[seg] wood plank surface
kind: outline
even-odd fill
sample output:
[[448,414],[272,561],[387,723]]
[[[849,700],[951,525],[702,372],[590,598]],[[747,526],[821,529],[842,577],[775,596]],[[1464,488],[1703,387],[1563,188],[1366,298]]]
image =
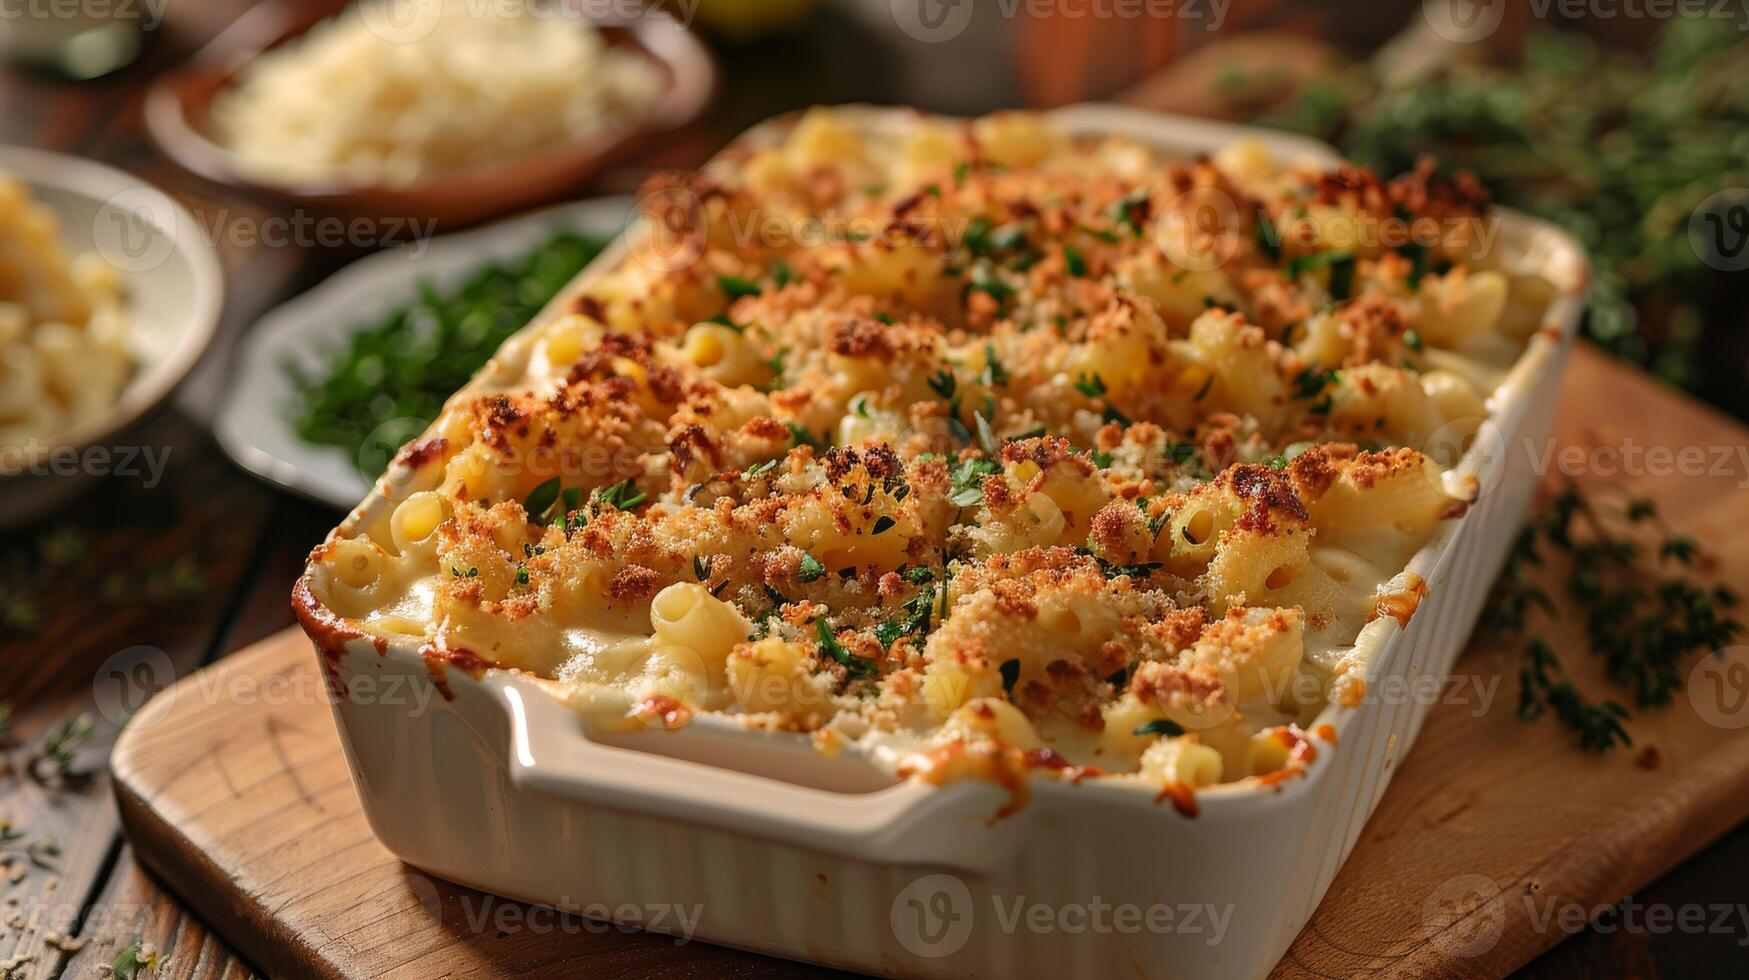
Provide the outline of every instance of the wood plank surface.
[[[1517,647],[1484,637],[1473,642],[1331,892],[1276,971],[1279,977],[1488,977],[1505,975],[1572,934],[1599,944],[1612,907],[1749,815],[1749,706],[1731,711],[1711,673],[1668,709],[1639,713],[1628,727],[1635,746],[1600,757],[1580,753],[1571,734],[1549,719],[1529,726],[1516,718]],[[434,879],[401,864],[376,843],[359,811],[313,661],[300,634],[287,631],[184,681],[146,708],[118,745],[113,762],[116,797],[139,858],[257,966],[274,976],[359,977],[500,976],[763,977],[820,973],[805,966],[573,920],[530,917],[527,908]],[[1550,476],[1620,484],[1656,500],[1672,523],[1706,543],[1723,580],[1749,581],[1749,498],[1737,484],[1749,477],[1733,448],[1749,444],[1744,428],[1582,348],[1568,377],[1557,429],[1560,445],[1585,448],[1584,462],[1563,474],[1556,456]],[[1582,689],[1605,695],[1579,623],[1544,629]],[[1658,447],[1726,460],[1713,473],[1661,475]],[[1556,594],[1566,570],[1553,561],[1542,571]],[[1647,954],[1638,946],[1610,958],[1620,965]],[[1625,446],[1640,446],[1639,463],[1619,464]],[[1674,921],[1686,908],[1665,902]],[[267,698],[275,684],[292,697]],[[263,695],[213,696],[234,689]],[[1548,445],[1517,448],[1544,455]]]

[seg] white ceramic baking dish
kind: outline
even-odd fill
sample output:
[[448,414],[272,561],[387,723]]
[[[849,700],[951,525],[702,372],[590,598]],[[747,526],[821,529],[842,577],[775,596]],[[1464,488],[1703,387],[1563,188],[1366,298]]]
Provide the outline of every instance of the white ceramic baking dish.
[[[681,731],[593,738],[582,720],[525,677],[429,667],[417,647],[364,638],[333,618],[300,586],[298,608],[336,685],[398,676],[403,684],[443,676],[448,699],[337,697],[333,706],[365,812],[384,846],[415,867],[491,892],[569,910],[609,909],[620,920],[673,932],[697,915],[688,937],[878,974],[935,977],[1257,977],[1269,972],[1321,899],[1427,714],[1427,698],[1379,696],[1324,710],[1315,723],[1317,754],[1301,775],[1265,786],[1251,781],[1199,790],[1194,817],[1134,786],[1035,780],[1025,806],[994,820],[1010,793],[988,782],[896,783],[851,758],[825,759],[795,736],[748,733],[721,719],[703,717]],[[1447,672],[1470,631],[1533,490],[1531,443],[1545,439],[1587,279],[1586,259],[1571,239],[1545,223],[1505,213],[1498,245],[1557,285],[1558,297],[1508,381],[1489,399],[1491,421],[1459,466],[1482,488],[1466,516],[1449,522],[1409,565],[1430,589],[1408,626],[1379,633],[1368,676],[1370,692],[1411,691]],[[1108,106],[1076,106],[1053,113],[1067,130],[1089,134],[1120,132],[1186,154],[1210,152],[1238,136],[1262,137],[1282,157],[1336,158],[1328,147],[1277,134]],[[385,480],[349,521],[391,506],[392,481]],[[618,247],[603,255],[578,281],[618,260]]]

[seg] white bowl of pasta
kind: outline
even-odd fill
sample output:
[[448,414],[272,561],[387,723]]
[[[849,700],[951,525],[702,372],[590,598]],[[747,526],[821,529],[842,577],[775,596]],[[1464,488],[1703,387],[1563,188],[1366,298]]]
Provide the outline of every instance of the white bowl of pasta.
[[[293,600],[320,654],[363,805],[384,845],[413,865],[490,891],[563,908],[697,908],[694,937],[883,975],[1252,977],[1268,972],[1327,889],[1429,707],[1400,693],[1444,675],[1463,643],[1532,491],[1531,455],[1506,449],[1545,436],[1588,274],[1582,252],[1552,226],[1488,210],[1472,186],[1421,171],[1388,185],[1293,137],[1113,107],[1088,106],[962,122],[864,106],[825,110],[756,127],[699,176],[664,179],[646,192],[645,217],[501,350],[315,554]],[[1083,917],[1125,908],[1123,928],[1037,928],[1012,913],[1027,906]],[[389,701],[373,693],[428,681],[441,697]],[[1370,237],[1395,220],[1403,241]]]
[[135,177],[83,159],[31,149],[0,146],[0,238],[6,246],[0,264],[0,524],[23,522],[71,498],[73,492],[147,448],[118,446],[117,438],[169,395],[209,346],[218,322],[223,290],[218,259],[195,220],[171,198]]

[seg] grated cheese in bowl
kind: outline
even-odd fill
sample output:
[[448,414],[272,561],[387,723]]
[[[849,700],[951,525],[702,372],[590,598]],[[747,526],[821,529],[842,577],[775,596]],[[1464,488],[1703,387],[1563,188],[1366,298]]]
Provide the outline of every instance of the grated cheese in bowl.
[[439,174],[462,171],[570,143],[649,114],[661,96],[659,70],[635,54],[611,48],[592,24],[554,4],[525,0],[363,0],[286,45],[257,57],[212,103],[214,133],[250,177],[273,183],[336,182],[405,187]]

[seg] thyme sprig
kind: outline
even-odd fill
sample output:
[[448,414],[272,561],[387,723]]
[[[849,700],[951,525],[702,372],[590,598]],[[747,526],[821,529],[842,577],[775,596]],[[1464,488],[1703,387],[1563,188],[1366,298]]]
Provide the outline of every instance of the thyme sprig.
[[[1566,581],[1566,598],[1583,610],[1592,654],[1602,659],[1608,681],[1631,695],[1637,710],[1666,706],[1683,686],[1682,664],[1692,653],[1722,649],[1742,633],[1742,625],[1728,613],[1738,599],[1726,586],[1703,587],[1690,580],[1689,572],[1704,569],[1706,560],[1694,539],[1678,533],[1662,520],[1652,500],[1640,498],[1611,503],[1573,485],[1554,498],[1518,535],[1481,622],[1484,628],[1505,635],[1523,635],[1537,610],[1551,617],[1559,613],[1557,601],[1533,577],[1533,570],[1543,566],[1545,545],[1569,554],[1572,566]],[[1621,724],[1632,715],[1614,700],[1590,701],[1577,691],[1545,637],[1532,635],[1520,671],[1519,716],[1528,722],[1550,712],[1579,734],[1582,747],[1595,753],[1632,742]],[[1655,538],[1655,555],[1644,539]]]

